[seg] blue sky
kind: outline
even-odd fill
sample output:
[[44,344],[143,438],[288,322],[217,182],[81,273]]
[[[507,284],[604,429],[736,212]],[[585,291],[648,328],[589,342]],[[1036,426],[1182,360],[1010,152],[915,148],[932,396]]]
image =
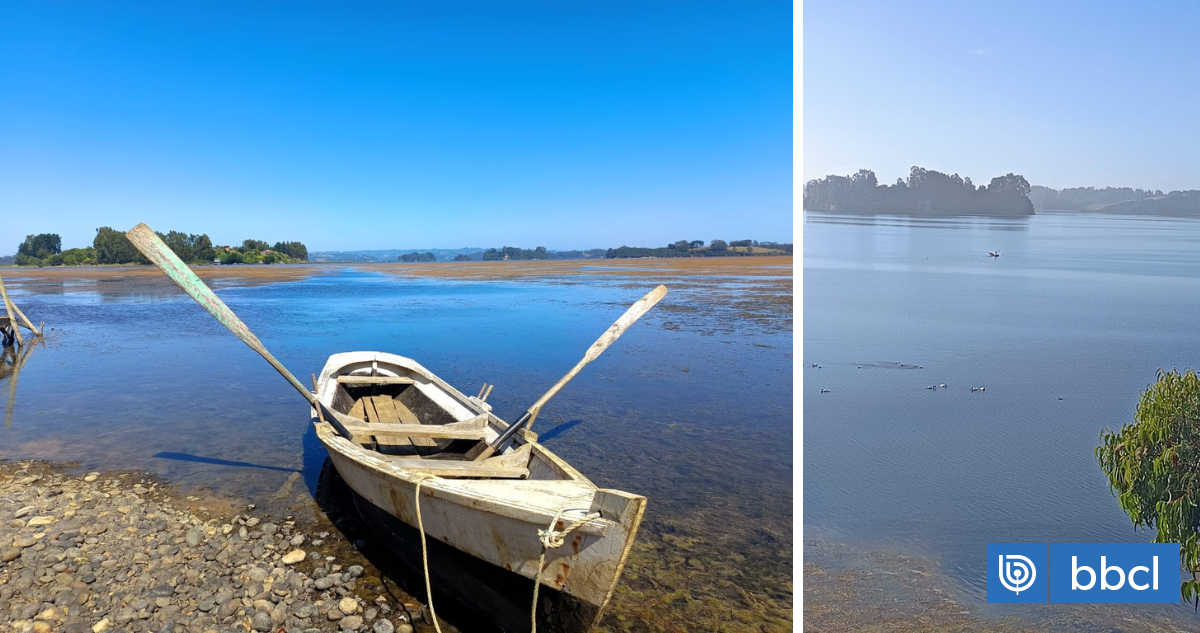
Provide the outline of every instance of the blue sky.
[[791,5],[778,2],[596,3],[84,3],[41,2],[0,4],[0,254],[10,254],[27,233],[58,232],[66,247],[89,245],[98,225],[125,229],[143,220],[156,229],[208,233],[217,244],[253,239],[303,241],[313,250],[517,245],[555,249],[663,244],[680,239],[792,240],[792,108]]
[[872,167],[882,182],[892,183],[916,165],[971,177],[978,184],[1009,171],[1025,175],[1032,183],[1059,188],[1069,186],[1126,186],[1167,190],[1200,188],[1200,42],[1200,4],[1184,2],[1141,3],[1085,2],[932,2],[866,3],[822,0],[804,3],[804,180]]

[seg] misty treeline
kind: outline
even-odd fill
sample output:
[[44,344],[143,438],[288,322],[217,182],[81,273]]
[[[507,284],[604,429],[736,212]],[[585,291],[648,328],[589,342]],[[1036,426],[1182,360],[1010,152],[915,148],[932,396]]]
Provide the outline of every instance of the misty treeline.
[[624,246],[606,250],[605,258],[680,257],[718,257],[772,255],[792,255],[793,245],[773,242],[761,242],[749,239],[728,241],[714,238],[707,246],[702,240],[680,240],[664,247],[654,248]]
[[1189,216],[1200,215],[1200,191],[1194,190],[1172,191],[1166,194],[1159,190],[1137,189],[1126,187],[1107,187],[1103,188],[1087,187],[1066,188],[1059,190],[1041,186],[1033,186],[1031,198],[1036,210],[1080,211],[1125,214],[1168,215]]
[[401,255],[397,259],[397,261],[406,263],[423,262],[436,262],[437,258],[435,254],[431,252],[419,253],[418,251]]
[[[146,264],[150,263],[129,241],[124,232],[107,227],[99,228],[91,246],[62,251],[60,235],[47,233],[27,236],[20,245],[14,260],[17,265],[30,266],[70,266],[100,264]],[[261,240],[245,240],[240,247],[214,246],[207,234],[188,234],[176,231],[155,232],[181,260],[190,263],[211,263],[215,261],[226,264],[241,263],[283,263],[293,261],[307,261],[307,248],[300,242],[277,242],[273,247]]]
[[[539,246],[532,249],[524,249],[517,247],[504,246],[498,249],[490,248],[481,253],[479,259],[486,261],[515,260],[560,260],[598,258],[604,258],[606,249],[593,249],[556,251],[548,250],[543,246]],[[472,256],[455,256],[454,261],[472,261]]]
[[1031,215],[1035,211],[1030,198],[1031,186],[1023,176],[1011,173],[993,178],[987,185],[976,186],[971,179],[914,166],[907,180],[899,179],[892,185],[880,185],[873,170],[862,169],[850,176],[831,175],[805,183],[803,194],[803,206],[806,210],[827,211],[887,212],[901,214],[954,214]]

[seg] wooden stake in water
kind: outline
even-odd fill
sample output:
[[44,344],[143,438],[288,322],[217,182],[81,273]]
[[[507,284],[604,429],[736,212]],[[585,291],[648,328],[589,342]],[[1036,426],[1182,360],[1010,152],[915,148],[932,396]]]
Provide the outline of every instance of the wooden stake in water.
[[38,328],[34,327],[32,323],[8,296],[2,277],[0,277],[0,297],[2,297],[6,308],[9,312],[9,316],[14,331],[17,327],[17,321],[12,318],[14,313],[24,324],[26,328],[33,332],[35,336],[41,336],[42,332]]

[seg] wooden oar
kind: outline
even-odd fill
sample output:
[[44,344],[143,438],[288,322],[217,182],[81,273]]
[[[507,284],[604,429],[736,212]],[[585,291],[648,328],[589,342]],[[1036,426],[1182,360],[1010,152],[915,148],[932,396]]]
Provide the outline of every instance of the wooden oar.
[[492,443],[481,443],[470,450],[466,455],[467,459],[479,461],[488,458],[505,445],[520,428],[529,428],[545,403],[555,395],[589,363],[599,356],[635,322],[661,300],[667,293],[667,287],[660,285],[631,306],[587,351],[581,361],[576,365],[530,407],[516,422],[511,425]]
[[132,244],[229,330],[266,360],[313,406],[318,409],[318,413],[345,437],[353,437],[342,424],[343,418],[348,422],[356,420],[348,416],[341,416],[323,405],[316,395],[302,385],[265,347],[254,334],[218,296],[184,263],[174,253],[146,224],[141,223],[126,234]]

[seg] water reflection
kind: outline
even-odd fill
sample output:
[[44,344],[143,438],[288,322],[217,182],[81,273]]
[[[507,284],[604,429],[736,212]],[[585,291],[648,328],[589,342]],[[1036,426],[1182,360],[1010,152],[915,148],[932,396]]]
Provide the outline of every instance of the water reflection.
[[5,428],[11,428],[12,424],[13,410],[16,397],[20,371],[36,346],[44,345],[44,339],[36,337],[18,348],[14,346],[0,348],[0,388],[6,392],[7,396],[5,407]]
[[991,231],[1029,231],[1030,216],[994,216],[975,214],[924,216],[864,215],[804,212],[804,222],[818,224],[835,224],[855,226],[918,228],[977,229],[985,229]]

